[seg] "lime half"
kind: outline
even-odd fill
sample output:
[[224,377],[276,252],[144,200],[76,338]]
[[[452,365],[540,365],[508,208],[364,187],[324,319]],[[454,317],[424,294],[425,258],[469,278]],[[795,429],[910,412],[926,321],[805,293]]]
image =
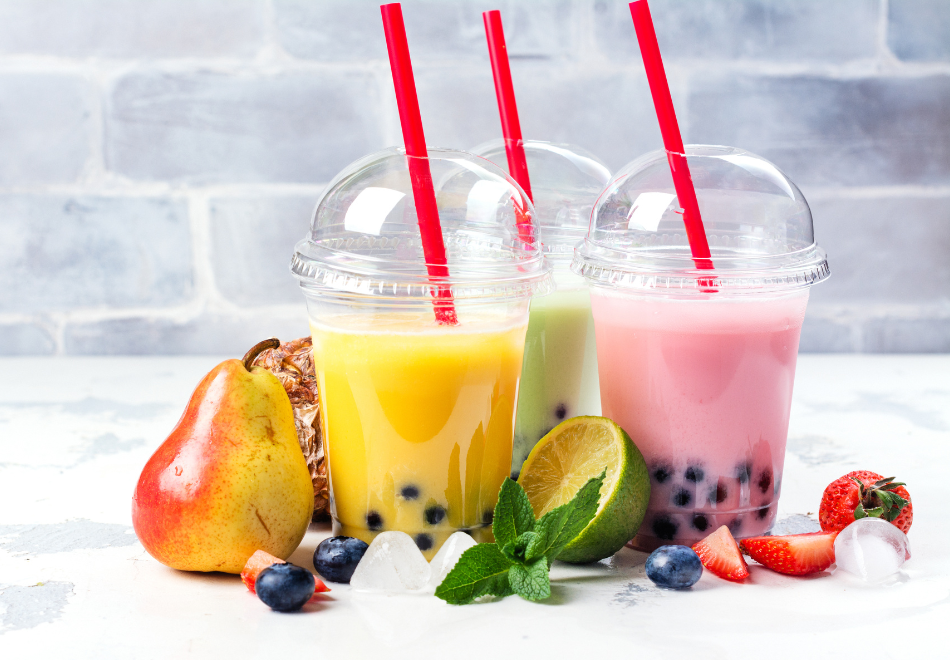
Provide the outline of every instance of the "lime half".
[[604,417],[582,416],[566,420],[553,429],[537,443],[522,466],[518,482],[524,489],[538,518],[553,509],[570,501],[588,480],[598,476],[606,469],[606,477],[600,492],[599,508],[593,520],[562,552],[556,559],[573,563],[585,563],[599,560],[612,555],[625,545],[636,533],[643,519],[650,494],[650,482],[644,458],[630,438],[616,423]]

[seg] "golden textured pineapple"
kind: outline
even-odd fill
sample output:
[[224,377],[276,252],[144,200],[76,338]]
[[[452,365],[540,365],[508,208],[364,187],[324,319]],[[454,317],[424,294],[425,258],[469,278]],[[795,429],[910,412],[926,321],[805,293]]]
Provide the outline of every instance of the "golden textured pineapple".
[[[326,462],[323,446],[319,415],[319,396],[312,353],[312,341],[309,336],[287,342],[280,342],[276,339],[265,340],[269,345],[252,360],[252,366],[264,367],[276,376],[283,386],[292,404],[298,440],[309,469],[314,489],[314,520],[328,516],[329,497]],[[248,353],[258,348],[259,344]]]

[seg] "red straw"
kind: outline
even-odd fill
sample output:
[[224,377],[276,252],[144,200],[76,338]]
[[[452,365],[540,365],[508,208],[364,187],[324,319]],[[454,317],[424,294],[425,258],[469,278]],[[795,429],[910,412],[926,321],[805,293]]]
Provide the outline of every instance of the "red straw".
[[439,283],[434,305],[436,318],[440,324],[456,325],[458,321],[449,285],[443,282],[449,274],[436,200],[414,80],[400,3],[381,5],[381,10],[399,113],[401,123],[427,271],[431,278],[444,283]]
[[682,139],[679,129],[650,11],[647,0],[637,0],[629,4],[648,81],[656,110],[678,200],[683,209],[684,223],[693,259],[698,269],[714,269],[695,191],[689,170]]
[[507,52],[500,11],[492,10],[483,13],[483,17],[501,122],[510,174],[533,201],[520,124]]
[[[504,139],[509,171],[531,200],[533,199],[517,107],[511,75],[500,11],[492,10],[483,13],[483,17]],[[520,237],[527,242],[533,242],[533,226],[527,218],[518,222]]]

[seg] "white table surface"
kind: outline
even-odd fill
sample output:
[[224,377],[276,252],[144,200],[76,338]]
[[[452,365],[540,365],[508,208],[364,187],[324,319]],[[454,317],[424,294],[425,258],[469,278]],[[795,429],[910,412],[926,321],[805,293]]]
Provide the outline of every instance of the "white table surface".
[[[555,564],[551,600],[539,605],[516,598],[461,607],[449,606],[430,596],[368,596],[337,584],[323,603],[291,615],[272,612],[246,590],[236,575],[179,573],[155,562],[135,539],[130,522],[131,493],[142,466],[175,424],[195,384],[219,360],[211,358],[0,359],[0,631],[0,658],[345,658],[628,657],[636,658],[829,657],[843,653],[905,658],[950,657],[946,635],[950,617],[950,524],[946,493],[939,492],[950,471],[950,356],[804,356],[799,361],[779,517],[816,513],[824,485],[852,469],[870,469],[906,480],[914,501],[915,520],[910,535],[913,557],[897,576],[873,587],[832,571],[808,579],[780,576],[754,564],[746,584],[731,584],[708,573],[689,592],[656,589],[643,574],[644,554],[625,549],[609,560],[586,568]],[[314,525],[290,560],[309,569],[313,550],[330,529]]]

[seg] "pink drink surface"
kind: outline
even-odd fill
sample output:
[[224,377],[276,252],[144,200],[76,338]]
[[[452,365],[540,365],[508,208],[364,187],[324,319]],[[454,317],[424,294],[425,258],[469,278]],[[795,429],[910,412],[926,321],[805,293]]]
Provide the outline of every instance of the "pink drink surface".
[[807,292],[772,298],[716,298],[715,294],[701,299],[619,296],[594,289],[592,293],[603,415],[617,422],[629,434],[644,456],[650,471],[652,492],[647,514],[633,545],[648,550],[669,542],[691,544],[726,524],[737,538],[763,534],[773,524],[780,490],[799,337],[808,297]]

